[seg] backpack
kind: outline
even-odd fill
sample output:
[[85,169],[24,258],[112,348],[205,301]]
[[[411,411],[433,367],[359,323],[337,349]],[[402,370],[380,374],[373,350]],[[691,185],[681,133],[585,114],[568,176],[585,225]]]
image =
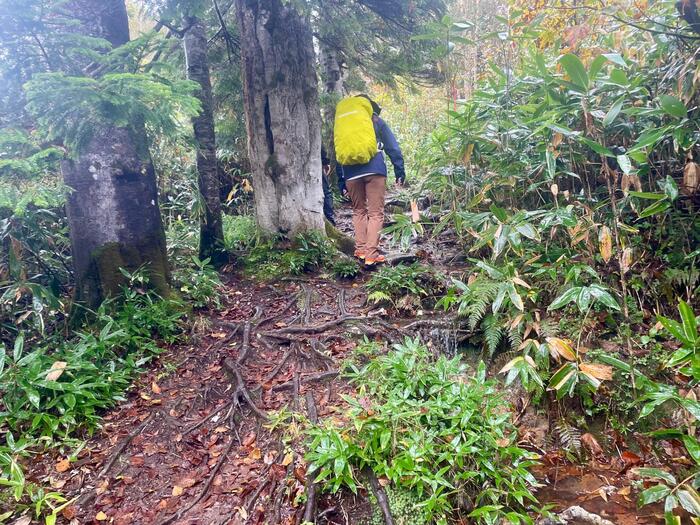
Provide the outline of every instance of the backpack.
[[370,101],[363,97],[347,97],[339,102],[336,107],[334,130],[334,141],[336,158],[339,163],[345,166],[366,164],[376,155],[378,150],[376,134],[372,118],[373,110]]

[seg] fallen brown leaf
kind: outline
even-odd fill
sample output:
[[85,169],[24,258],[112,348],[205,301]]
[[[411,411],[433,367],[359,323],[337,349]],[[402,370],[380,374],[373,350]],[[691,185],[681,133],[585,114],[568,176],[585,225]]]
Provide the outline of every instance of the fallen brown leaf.
[[590,451],[592,455],[597,456],[604,455],[604,451],[596,439],[591,433],[586,433],[581,436],[581,441],[586,448]]
[[55,470],[60,473],[65,472],[70,468],[70,462],[68,458],[65,458],[58,461],[55,466]]

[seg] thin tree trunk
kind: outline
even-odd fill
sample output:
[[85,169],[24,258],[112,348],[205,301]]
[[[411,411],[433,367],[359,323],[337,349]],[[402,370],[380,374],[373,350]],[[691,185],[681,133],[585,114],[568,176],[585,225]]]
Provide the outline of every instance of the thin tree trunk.
[[[107,297],[118,293],[125,279],[119,268],[131,271],[144,268],[154,289],[163,296],[168,295],[170,275],[167,260],[165,238],[158,202],[155,171],[147,148],[145,133],[140,123],[132,123],[131,129],[109,125],[96,131],[86,147],[75,158],[63,161],[61,166],[64,182],[72,189],[66,203],[76,281],[75,300],[90,307],[95,307]],[[114,46],[119,46],[129,41],[128,19],[124,0],[75,0],[67,4],[80,22],[79,31],[88,36],[104,38]]]
[[224,246],[220,192],[220,185],[217,162],[213,113],[212,92],[207,54],[207,41],[205,27],[199,19],[193,18],[186,22],[189,27],[183,39],[188,79],[197,82],[201,88],[198,95],[202,108],[201,113],[193,119],[194,134],[197,145],[197,162],[199,190],[204,203],[204,213],[200,220],[199,258],[203,260],[209,258],[214,266],[220,266],[228,260]]
[[321,146],[321,125],[313,45],[310,29],[291,4],[277,0],[236,0],[236,8],[241,38],[242,67],[244,80],[244,102],[246,113],[249,157],[251,162],[257,223],[265,231],[291,236],[301,232],[313,230],[323,231],[322,195],[320,150]]

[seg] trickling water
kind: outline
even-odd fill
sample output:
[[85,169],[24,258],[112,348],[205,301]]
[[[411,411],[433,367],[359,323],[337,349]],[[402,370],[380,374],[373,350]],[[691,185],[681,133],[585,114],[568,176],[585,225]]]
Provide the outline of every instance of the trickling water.
[[457,331],[455,326],[451,326],[447,327],[435,327],[430,330],[429,335],[429,339],[432,343],[432,345],[436,352],[443,354],[451,358],[457,354],[459,341]]

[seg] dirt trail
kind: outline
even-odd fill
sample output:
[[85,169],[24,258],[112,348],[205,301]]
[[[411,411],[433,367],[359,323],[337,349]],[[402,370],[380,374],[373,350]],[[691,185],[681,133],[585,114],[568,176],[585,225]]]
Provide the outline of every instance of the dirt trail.
[[[304,513],[307,477],[298,425],[274,428],[276,411],[285,408],[305,415],[316,411],[319,419],[343,416],[343,404],[339,394],[352,390],[337,374],[340,363],[349,357],[359,336],[392,341],[421,330],[426,337],[440,323],[390,318],[368,306],[362,282],[369,277],[365,274],[350,284],[311,276],[263,285],[229,275],[223,308],[210,317],[204,316],[191,320],[194,327],[191,342],[170,348],[148,374],[139,379],[127,400],[105,416],[103,430],[89,440],[77,460],[63,474],[55,470],[55,457],[40,458],[32,467],[31,478],[49,481],[76,501],[58,522],[68,523],[244,525],[248,524],[300,524]],[[619,524],[659,522],[649,510],[638,518],[624,467],[611,461],[606,468],[574,467],[546,454],[538,477],[549,485],[540,491],[541,503],[552,502],[559,509],[578,504]],[[317,523],[365,523],[367,509],[361,498],[318,496]],[[522,424],[523,446],[530,445],[539,420],[525,417]],[[424,245],[422,255],[429,262],[447,257]],[[339,209],[339,227],[349,231],[349,209]],[[443,270],[462,270],[457,265]]]

